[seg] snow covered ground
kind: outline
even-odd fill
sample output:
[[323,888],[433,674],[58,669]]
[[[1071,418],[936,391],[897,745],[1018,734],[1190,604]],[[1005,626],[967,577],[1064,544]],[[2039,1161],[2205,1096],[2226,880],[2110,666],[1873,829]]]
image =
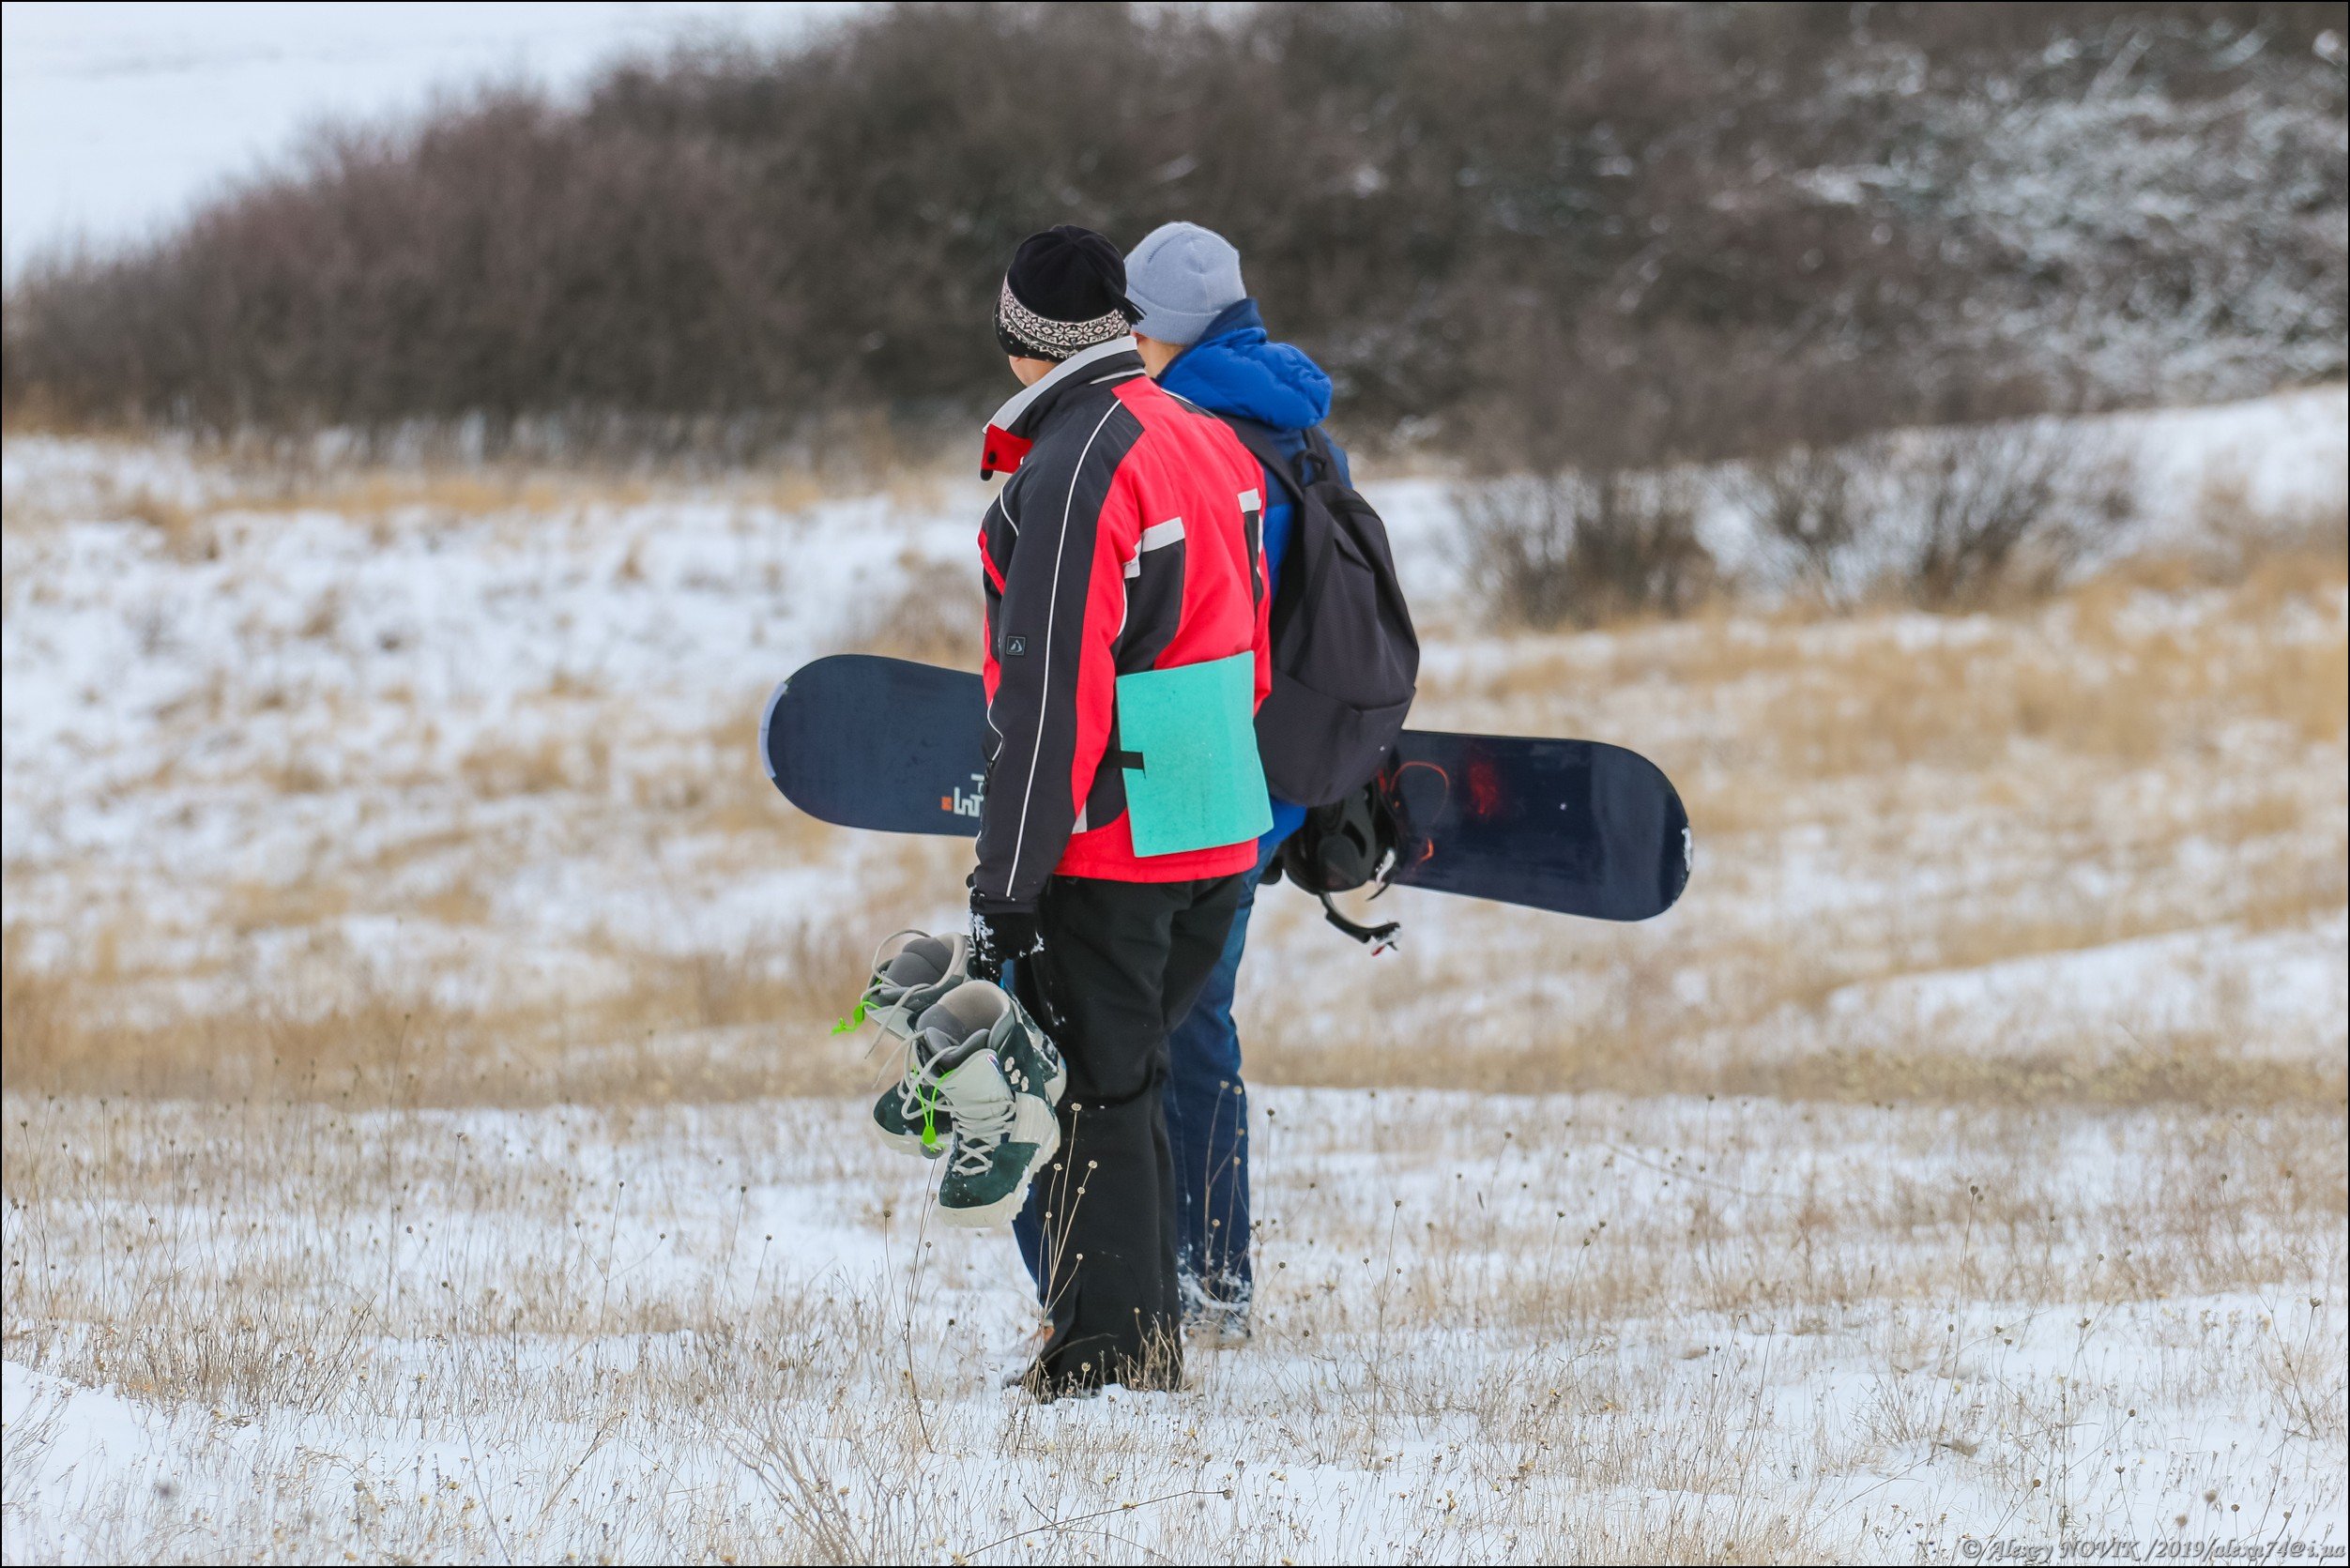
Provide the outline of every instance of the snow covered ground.
[[2341,1553],[2346,1536],[2340,1347],[2345,1330],[2339,1115],[1897,1109],[1733,1101],[1280,1089],[1262,1098],[1259,1336],[1244,1350],[1192,1353],[1192,1390],[1035,1407],[998,1383],[1031,1317],[1010,1241],[924,1224],[924,1170],[855,1131],[858,1105],[813,1100],[685,1109],[404,1112],[11,1101],[7,1505],[8,1559],[789,1560],[1954,1560],[1997,1540],[2239,1541]]
[[[529,1035],[568,1058],[692,1021],[703,1053],[761,1053],[777,1005],[829,1018],[880,934],[955,916],[966,846],[845,835],[801,818],[773,796],[752,759],[758,709],[774,681],[815,654],[864,645],[968,662],[975,632],[969,539],[983,490],[958,474],[845,499],[772,474],[668,487],[562,475],[238,470],[165,448],[13,438],[5,451],[5,838],[12,975],[44,974],[146,1026],[260,1008],[310,1019],[380,1002],[503,1017],[488,1054]],[[1692,806],[1700,869],[1679,910],[1634,929],[1560,921],[1410,891],[1389,899],[1411,933],[1401,954],[1370,962],[1329,932],[1305,899],[1267,896],[1246,996],[1264,1050],[1317,1058],[1311,1078],[1387,1076],[1391,1043],[1441,1038],[1491,1085],[1706,1086],[1727,1064],[1970,1050],[2079,1074],[2173,1046],[2308,1066],[2344,1051],[2342,581],[2333,568],[2105,580],[2036,609],[1956,618],[1892,610],[1819,620],[1758,609],[1583,635],[1494,635],[1458,598],[1444,485],[1408,479],[1379,487],[1429,635],[1419,724],[1611,738],[1657,759]],[[2342,500],[2345,397],[2335,388],[2236,406],[2116,420],[2153,454],[2151,543],[2176,542],[2219,493],[2237,527]],[[671,991],[702,993],[682,1021]]]
[[2345,501],[2342,388],[2109,421],[2152,475],[2140,557],[2043,602],[1964,617],[1732,602],[1693,619],[1548,636],[1498,634],[1459,596],[1445,485],[1423,477],[1375,484],[1425,620],[1422,725],[1604,737],[1656,758],[1691,806],[1697,874],[1671,915],[1623,929],[1402,891],[1403,951],[1368,959],[1286,889],[1262,899],[1243,991],[1258,1110],[1264,1332],[1248,1350],[1198,1358],[1196,1392],[1030,1410],[994,1386],[1027,1317],[1009,1245],[922,1225],[921,1177],[853,1132],[864,1064],[825,1032],[886,931],[954,919],[967,845],[841,834],[795,815],[760,778],[751,747],[769,688],[809,656],[859,646],[969,662],[976,486],[959,464],[852,496],[778,472],[683,482],[569,473],[226,463],[168,445],[9,437],[0,457],[7,1017],[6,1558],[1197,1559],[1952,1558],[1973,1543],[2106,1537],[2342,1544],[2350,810],[2350,578],[2302,525]]

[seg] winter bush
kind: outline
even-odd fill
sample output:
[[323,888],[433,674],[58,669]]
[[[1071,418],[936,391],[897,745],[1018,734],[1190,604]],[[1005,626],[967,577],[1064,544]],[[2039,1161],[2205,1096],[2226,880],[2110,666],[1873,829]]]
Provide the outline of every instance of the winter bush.
[[1902,600],[1929,609],[1958,609],[2050,593],[2078,569],[2112,558],[2142,513],[2138,465],[2130,451],[2076,424],[2028,420],[1877,435],[1835,448],[1796,448],[1701,477],[1678,468],[1513,475],[1457,487],[1455,500],[1467,574],[1489,610],[1505,622],[1535,628],[1593,624],[1630,614],[1686,614],[1714,586],[1719,569],[1699,528],[1709,495],[1752,529],[1773,585],[1841,608],[1869,598]]
[[1567,623],[1587,626],[1622,616],[1648,613],[1679,615],[1693,607],[1714,581],[1714,559],[1697,536],[1701,490],[1686,477],[1616,470],[1588,476],[1572,472],[1497,480],[1464,491],[1457,502],[1462,520],[1469,575],[1495,614],[1510,624],[1545,630]]
[[1830,602],[1843,602],[1853,596],[1853,550],[1867,529],[1869,459],[1862,448],[1794,448],[1755,464],[1732,482],[1732,499],[1745,510],[1764,547],[1776,557],[1785,580]]
[[[2047,409],[2244,394],[2343,372],[2349,153],[2339,5],[950,7],[865,8],[803,47],[710,46],[613,68],[576,102],[499,89],[409,124],[341,129],[144,248],[35,265],[8,292],[0,397],[11,420],[398,432],[421,419],[466,428],[485,446],[755,450],[851,409],[908,420],[988,407],[1003,378],[985,324],[1004,256],[1026,231],[1076,220],[1129,243],[1170,217],[1209,222],[1237,240],[1275,329],[1312,349],[1339,377],[1343,434],[1426,433],[1458,448],[1502,444],[1495,471],[1553,464],[1500,425],[1575,381],[1577,412],[1539,436],[1579,467],[1711,459],[1830,444],[1899,424],[1994,419]],[[1656,451],[1621,453],[1625,410]]]
[[2056,586],[2068,571],[2109,550],[2139,514],[2135,467],[2124,455],[2084,441],[2079,431],[2026,422],[1877,442],[1889,492],[1884,525],[1892,538],[1895,582],[1913,601],[1929,609],[1977,604],[2004,594],[2043,592]]

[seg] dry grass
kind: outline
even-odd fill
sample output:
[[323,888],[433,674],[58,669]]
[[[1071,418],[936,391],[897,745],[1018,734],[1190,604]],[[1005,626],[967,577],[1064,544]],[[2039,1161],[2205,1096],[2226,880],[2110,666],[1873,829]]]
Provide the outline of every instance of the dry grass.
[[[1251,1071],[1271,1081],[1761,1094],[1862,1102],[2342,1106],[2341,1014],[2288,1025],[2266,1012],[2285,952],[2340,980],[2338,922],[2350,897],[2350,788],[2345,788],[2345,563],[2339,551],[2290,552],[2217,576],[2170,561],[2137,561],[2032,609],[1948,620],[1908,614],[1716,616],[1589,635],[1473,645],[1424,683],[1420,723],[1468,730],[1608,736],[1655,756],[1679,784],[1696,832],[1697,871],[1682,907],[1649,927],[1562,926],[1402,894],[1385,906],[1407,925],[1404,949],[1324,983],[1313,962],[1318,923],[1276,894],[1260,906],[1252,949],[1296,954],[1276,983],[1244,987]],[[2118,963],[2142,981],[2116,991],[2104,977]]]
[[2350,553],[2350,474],[2333,489],[2333,499],[2282,511],[2260,506],[2251,499],[2250,477],[2238,467],[2223,467],[2206,474],[2195,500],[2195,536],[2200,547],[2174,561],[2174,577],[2183,569],[2201,576],[2227,578],[2247,574],[2281,554],[2340,557]]
[[2170,1039],[2129,1055],[2053,1051],[1988,1056],[1937,1049],[1930,1039],[1875,1046],[1834,1043],[1795,1057],[1711,1060],[1676,1051],[1671,1026],[1549,1029],[1530,1038],[1519,1051],[1487,1045],[1445,1054],[1440,1068],[1413,1049],[1411,1033],[1380,1026],[1367,1009],[1301,1041],[1261,1012],[1244,1021],[1252,1079],[1269,1083],[1385,1088],[1421,1087],[1441,1074],[1446,1088],[1522,1093],[1554,1090],[1752,1097],[1852,1104],[2126,1107],[2177,1105],[2202,1109],[2343,1106],[2350,1078],[2340,1062],[2242,1059],[2224,1038]]
[[183,562],[216,557],[219,548],[206,520],[194,510],[172,498],[150,490],[139,490],[127,498],[122,509],[127,517],[155,531],[167,553]]
[[803,513],[848,495],[884,494],[899,510],[934,511],[941,507],[944,476],[965,472],[965,463],[878,419],[840,419],[806,443],[806,452],[755,467],[715,468],[704,462],[486,459],[443,453],[372,458],[322,443],[249,439],[228,444],[125,440],[10,418],[8,436],[60,439],[86,449],[145,457],[160,451],[192,460],[203,483],[191,489],[103,471],[91,473],[78,494],[12,496],[6,522],[11,529],[80,520],[131,521],[155,529],[175,559],[218,559],[217,521],[227,515],[267,521],[299,513],[335,513],[377,530],[443,527],[492,519],[568,520],[683,496],[720,501],[771,520]]
[[[1698,830],[1700,871],[1685,907],[1652,927],[1568,929],[1453,900],[1418,907],[1442,939],[1366,965],[1279,891],[1259,913],[1255,948],[1282,983],[1244,997],[1251,1071],[1269,1081],[1778,1095],[1844,1101],[2339,1105],[2341,1058],[2262,1020],[2256,959],[2209,947],[2199,1012],[2098,1012],[1975,1040],[1957,1015],[1889,1013],[1874,998],[1913,981],[2207,933],[2231,944],[2322,928],[2349,900],[2343,559],[2326,552],[2281,556],[2216,579],[2141,561],[2035,610],[1949,622],[1906,614],[1713,617],[1588,636],[1517,640],[1430,677],[1421,722],[1438,726],[1614,736],[1656,756],[1680,783]],[[561,674],[522,722],[481,731],[448,763],[376,777],[375,758],[300,742],[275,754],[265,789],[307,812],[376,782],[433,811],[347,853],[328,835],[306,875],[241,875],[213,890],[198,958],[135,901],[84,910],[74,946],[34,945],[11,870],[8,1086],[34,1091],[286,1093],[396,1101],[413,1074],[424,1101],[716,1097],[843,1086],[854,1073],[832,1054],[750,1045],[830,1021],[854,991],[865,945],[924,906],[951,902],[965,848],[949,841],[861,841],[783,808],[743,755],[756,701],[704,730],[650,727],[604,682]],[[673,898],[716,897],[748,870],[801,867],[856,885],[858,916],[795,902],[748,934],[654,943],[644,934],[534,938],[507,895],[519,871],[597,860]],[[871,616],[873,646],[939,660],[975,641],[969,583],[912,558],[901,596]],[[182,718],[196,738],[242,723],[300,721],[302,701],[269,684],[244,718],[219,692]],[[439,935],[423,966],[387,964],[343,936],[354,921]],[[2054,974],[1976,1003],[1982,1038],[2065,996]],[[175,799],[206,785],[194,739],[120,789]],[[1833,879],[1835,903],[1790,906],[1791,858]],[[513,982],[566,951],[573,977]],[[256,970],[245,952],[292,953]]]
[[4,525],[9,531],[53,525],[69,515],[132,524],[152,536],[163,553],[175,561],[189,564],[219,558],[220,549],[211,508],[157,484],[111,476],[88,487],[81,505],[66,511],[11,495]]
[[[918,1169],[852,1132],[857,1107],[798,1102],[729,1109],[553,1109],[512,1116],[9,1097],[6,1317],[11,1360],[178,1417],[153,1429],[171,1490],[127,1468],[92,1476],[74,1518],[85,1554],[147,1558],[184,1538],[217,1555],[880,1560],[1808,1560],[1949,1555],[1969,1522],[2029,1538],[2235,1508],[2320,1520],[2341,1506],[2343,1147],[2328,1114],[1979,1112],[1711,1102],[1274,1093],[1260,1104],[1259,1338],[1239,1356],[1191,1355],[1192,1393],[1036,1410],[1000,1390],[969,1339],[1009,1344],[1020,1316],[1004,1241],[927,1227]],[[40,1476],[57,1425],[37,1408],[10,1431],[12,1474]],[[19,1486],[14,1555],[59,1555]],[[2265,1433],[2260,1443],[2198,1446],[2214,1421]]]
[[984,604],[969,564],[924,558],[908,552],[901,556],[893,577],[904,586],[870,613],[858,650],[976,672],[984,641]]
[[511,512],[546,518],[589,507],[623,506],[648,499],[653,488],[641,478],[570,468],[551,468],[517,463],[471,463],[379,465],[334,461],[306,463],[266,459],[240,465],[237,510],[263,514],[325,510],[358,519],[451,523]]
[[1858,618],[1791,612],[1772,619],[1718,613],[1641,635],[1533,642],[1503,669],[1428,685],[1425,706],[1472,711],[1484,723],[1542,725],[1541,733],[1584,733],[1598,694],[1660,687],[1717,723],[1733,762],[1787,780],[1876,772],[1920,764],[1974,770],[2010,762],[2022,741],[2134,765],[2202,738],[2221,723],[2269,719],[2312,742],[2340,738],[2350,705],[2350,651],[2338,608],[2350,574],[2338,552],[2275,554],[2222,587],[2211,611],[2182,627],[2131,615],[2154,596],[2200,591],[2176,560],[2136,562],[2090,582],[2046,608],[1946,623],[1886,615]]
[[362,1106],[700,1102],[847,1091],[872,1075],[857,1046],[827,1042],[826,1028],[851,1004],[863,983],[869,948],[834,928],[801,927],[724,952],[666,953],[608,946],[595,985],[575,999],[461,1008],[361,972],[260,1009],[176,1011],[158,1019],[110,1014],[89,1006],[91,982],[26,964],[13,929],[6,948],[7,1079],[10,1090],[237,1101],[259,1098]]

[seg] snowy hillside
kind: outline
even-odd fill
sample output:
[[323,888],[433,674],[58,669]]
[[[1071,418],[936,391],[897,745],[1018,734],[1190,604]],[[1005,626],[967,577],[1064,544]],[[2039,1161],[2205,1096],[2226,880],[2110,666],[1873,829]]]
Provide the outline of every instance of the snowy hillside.
[[[138,1008],[333,1010],[364,990],[509,1013],[622,1003],[666,964],[718,961],[779,984],[813,941],[854,970],[866,942],[901,923],[948,920],[959,898],[964,845],[840,834],[799,817],[771,793],[752,754],[759,706],[777,679],[818,653],[875,645],[969,662],[969,535],[983,489],[941,481],[832,501],[750,478],[685,491],[610,495],[585,481],[419,474],[290,495],[164,449],[25,438],[7,448],[5,814],[10,927],[21,965],[88,975]],[[2068,713],[2017,714],[2018,703],[2087,704],[2159,658],[2316,658],[2342,636],[2338,592],[2253,608],[2237,592],[2115,593],[2006,618],[1885,615],[1786,627],[1734,616],[1585,636],[1489,636],[1457,595],[1450,507],[1436,481],[1376,486],[1431,634],[1420,725],[1607,738],[1656,758],[1689,797],[1703,863],[1686,906],[1659,928],[1580,928],[1412,891],[1393,895],[1414,939],[1375,966],[1330,938],[1303,899],[1269,899],[1267,934],[1282,951],[1250,977],[1314,1005],[1270,1008],[1264,1025],[1289,1037],[1350,1030],[1366,983],[1454,1037],[1502,1043],[1564,1000],[1574,1028],[1631,1004],[1626,975],[1668,997],[1675,1051],[1721,1028],[1727,1058],[1796,1049],[1911,1012],[1984,958],[2022,962],[1991,989],[2040,1021],[1981,1027],[2015,1045],[2052,1028],[2087,1051],[2115,1006],[2132,1028],[2219,1028],[2215,986],[2123,978],[2083,1006],[2033,944],[2011,955],[1993,927],[2061,921],[2123,975],[2176,972],[2167,936],[2192,931],[2198,961],[2293,978],[2232,1002],[2270,1019],[2247,1048],[2307,1058],[2342,1044],[2339,908],[2245,929],[2246,899],[2307,879],[2306,823],[2339,839],[2326,754],[2248,712],[2149,711],[2156,733],[2080,745]],[[2114,422],[2151,454],[2149,550],[2191,535],[2210,483],[2250,516],[2297,515],[2342,490],[2344,400],[2340,389]],[[1816,980],[1837,998],[1786,1027],[1723,1008],[1724,963],[1826,920],[1853,925]],[[2276,830],[2199,851],[2210,811],[2272,813]],[[1437,980],[1462,964],[1490,971],[1468,998]],[[2111,809],[2081,822],[2051,814],[2053,803],[2106,798]],[[1830,832],[1864,799],[1869,836]]]
[[[761,778],[752,744],[772,682],[813,655],[860,646],[969,662],[971,532],[984,492],[956,465],[849,496],[775,472],[681,483],[504,469],[249,468],[159,444],[10,436],[1,456],[8,1067],[5,1506],[8,1560],[194,1558],[1478,1560],[1534,1557],[1942,1560],[1994,1537],[2345,1541],[2343,1083],[2350,1031],[2350,584],[2340,553],[2346,399],[2339,387],[2083,431],[2142,451],[2151,522],[2124,558],[2043,601],[1966,617],[1872,606],[1832,617],[1759,593],[1686,618],[1551,635],[1501,633],[1463,594],[1446,485],[1427,477],[1377,482],[1428,644],[1418,724],[1609,738],[1657,759],[1688,801],[1698,851],[1688,896],[1659,921],[1620,928],[1400,891],[1403,951],[1368,958],[1289,889],[1265,892],[1243,979],[1265,1295],[1254,1346],[1195,1359],[1196,1392],[1033,1409],[996,1385],[1031,1314],[1009,1244],[924,1225],[922,1170],[857,1133],[860,1046],[828,1035],[880,935],[958,919],[967,844],[847,835],[796,815]],[[1723,505],[1706,525],[1733,559],[1742,522]]]

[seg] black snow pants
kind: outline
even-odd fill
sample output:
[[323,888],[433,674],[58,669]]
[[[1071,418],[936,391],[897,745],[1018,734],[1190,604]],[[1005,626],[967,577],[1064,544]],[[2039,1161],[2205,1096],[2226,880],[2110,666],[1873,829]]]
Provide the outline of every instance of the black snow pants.
[[1182,1311],[1177,1282],[1179,1201],[1161,1101],[1168,1071],[1167,1042],[1222,953],[1245,878],[1230,877],[1149,884],[1055,875],[1043,892],[1038,916],[1044,951],[1018,962],[1015,980],[1024,1002],[1050,1034],[1067,1060],[1068,1081],[1060,1108],[1061,1149],[1040,1174],[1050,1336],[1027,1378],[1031,1390],[1045,1398],[1116,1381],[1134,1388],[1177,1389],[1182,1383]]

